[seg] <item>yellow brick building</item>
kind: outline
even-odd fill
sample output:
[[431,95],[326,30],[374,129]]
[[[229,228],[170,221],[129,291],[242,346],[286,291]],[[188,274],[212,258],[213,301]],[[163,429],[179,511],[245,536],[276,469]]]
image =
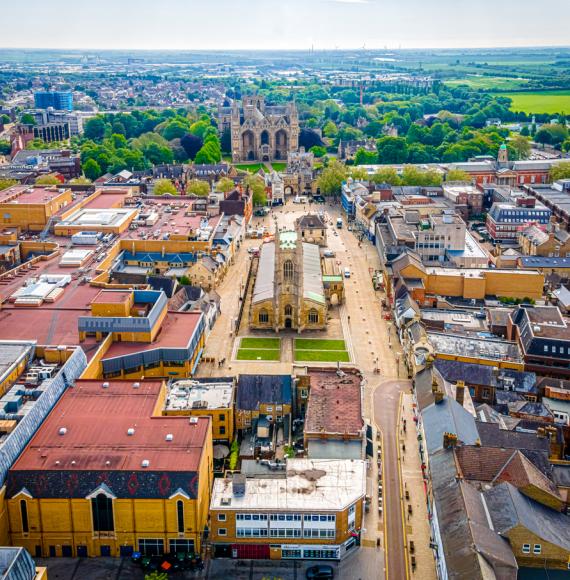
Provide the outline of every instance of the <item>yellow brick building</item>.
[[208,512],[212,479],[212,435],[210,418],[159,417],[151,416],[163,386],[161,381],[146,381],[141,383],[88,381],[81,380],[66,392],[9,472],[6,497],[11,543],[25,547],[33,554],[47,556],[127,556],[135,549],[149,555],[171,552],[197,552],[201,550]]
[[0,225],[16,227],[22,230],[41,231],[48,223],[51,217],[72,202],[72,193],[70,189],[56,186],[13,186],[0,192]]

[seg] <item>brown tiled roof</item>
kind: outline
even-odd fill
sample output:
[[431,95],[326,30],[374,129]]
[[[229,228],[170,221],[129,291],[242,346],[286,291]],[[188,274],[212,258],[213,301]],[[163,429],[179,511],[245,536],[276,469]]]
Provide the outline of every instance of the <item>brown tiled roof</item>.
[[329,371],[317,371],[309,373],[311,384],[305,424],[305,434],[320,433],[358,435],[362,432],[363,424],[361,402],[361,377],[352,373],[346,373],[342,376],[337,375],[336,370]]
[[518,450],[475,446],[462,446],[455,449],[458,465],[465,479],[495,483],[508,482],[522,490],[532,485],[558,497],[558,492],[553,483]]

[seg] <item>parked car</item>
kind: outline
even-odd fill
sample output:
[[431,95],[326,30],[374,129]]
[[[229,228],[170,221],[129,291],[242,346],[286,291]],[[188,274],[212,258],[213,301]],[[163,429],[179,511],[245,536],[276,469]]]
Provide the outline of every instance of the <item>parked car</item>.
[[325,249],[323,252],[323,256],[327,258],[333,258],[335,257],[335,253],[334,251],[329,249]]
[[324,196],[318,194],[313,196],[312,198],[314,202],[318,203],[322,203],[322,204],[326,202]]
[[260,251],[259,248],[260,247],[251,247],[247,249],[248,253],[254,256],[259,256]]
[[345,267],[344,270],[344,278],[349,278],[351,277],[351,273],[349,268],[347,267]]
[[306,574],[306,578],[310,580],[334,579],[334,569],[329,565],[321,565],[323,564],[313,566],[307,569]]

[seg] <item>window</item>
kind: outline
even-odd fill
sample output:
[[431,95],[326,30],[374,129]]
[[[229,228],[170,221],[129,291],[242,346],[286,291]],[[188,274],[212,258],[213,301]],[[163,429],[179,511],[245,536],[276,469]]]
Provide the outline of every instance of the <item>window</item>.
[[21,500],[20,502],[20,506],[22,525],[22,532],[24,533],[28,533],[29,531],[28,513],[26,500]]
[[227,529],[225,528],[219,528],[218,531],[218,535],[221,536],[226,536],[227,534]]
[[114,531],[113,509],[112,504],[112,499],[108,497],[103,493],[99,493],[96,497],[91,500],[93,520],[93,528],[95,532],[105,532]]
[[291,305],[289,304],[287,304],[284,309],[284,315],[287,316],[292,316],[293,312],[293,309]]
[[285,280],[291,280],[293,277],[293,262],[290,260],[286,260],[283,265],[283,275]]
[[523,544],[522,549],[522,553],[527,554],[531,553],[530,552],[530,544]]
[[225,415],[224,413],[220,413],[219,416],[219,420],[221,421],[225,421]]
[[160,555],[164,554],[164,541],[161,539],[139,539],[139,551],[146,556],[153,556]]
[[[217,518],[219,522],[220,521],[226,521],[226,514],[224,513],[219,513]],[[237,519],[241,519],[239,514],[237,518]]]
[[221,426],[220,425],[219,430],[220,435],[224,435],[225,433],[225,426]]
[[315,309],[310,309],[308,315],[308,322],[312,324],[315,324],[319,322],[319,314],[317,310]]
[[266,408],[267,412],[272,412],[273,410],[273,406],[271,405],[267,405]]
[[265,309],[261,309],[258,315],[258,319],[260,324],[264,324],[269,322],[269,315],[267,310]]
[[541,545],[539,544],[534,544],[533,551],[534,554],[537,555],[541,554]]
[[300,394],[301,398],[305,398],[305,400],[308,396],[308,389],[306,389],[302,388],[301,390],[300,388]]
[[188,554],[194,553],[194,540],[178,539],[169,539],[169,553],[177,553],[184,552]]
[[177,502],[177,520],[178,532],[180,533],[184,533],[185,529],[184,522],[184,506],[183,501],[179,500]]

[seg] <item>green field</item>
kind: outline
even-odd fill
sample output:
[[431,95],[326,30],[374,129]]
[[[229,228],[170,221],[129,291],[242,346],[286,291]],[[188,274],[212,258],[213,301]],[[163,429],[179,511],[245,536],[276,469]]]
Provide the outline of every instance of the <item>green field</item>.
[[525,112],[530,114],[535,113],[539,114],[542,113],[551,114],[563,112],[570,112],[570,90],[562,90],[558,91],[542,91],[514,93],[501,93],[501,96],[505,96],[512,99],[511,109],[514,111]]
[[295,350],[295,361],[312,362],[350,362],[350,358],[348,352],[341,350]]
[[267,172],[268,170],[266,166],[262,163],[254,163],[250,164],[236,164],[235,167],[238,170],[247,171],[251,173],[255,173],[262,169]]
[[287,166],[287,164],[283,162],[272,162],[271,165],[274,170],[278,172],[281,172],[285,170]]
[[237,353],[237,360],[245,360],[254,361],[258,360],[265,361],[280,361],[280,350],[264,349],[246,349],[240,348]]
[[312,362],[350,362],[350,357],[346,349],[346,345],[344,340],[318,339],[295,339],[294,343],[295,357],[295,361]]
[[280,349],[280,338],[246,337],[241,339],[240,345],[240,349]]
[[295,350],[339,350],[343,351],[346,350],[345,340],[316,339],[295,339]]
[[524,85],[528,83],[528,79],[520,78],[515,78],[495,76],[489,76],[467,75],[467,78],[449,80],[444,83],[453,86],[466,85],[475,90],[486,90],[495,89],[508,91],[509,90],[520,88],[524,88]]

